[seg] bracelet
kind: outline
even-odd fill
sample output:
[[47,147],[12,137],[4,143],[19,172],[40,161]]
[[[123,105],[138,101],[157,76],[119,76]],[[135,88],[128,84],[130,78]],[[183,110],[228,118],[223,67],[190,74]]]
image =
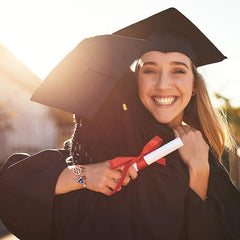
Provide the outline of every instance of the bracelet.
[[73,179],[76,181],[81,184],[82,184],[83,188],[86,188],[87,177],[86,176],[86,166],[84,165],[71,165],[73,166],[68,166],[68,168],[72,170],[73,173],[76,177]]

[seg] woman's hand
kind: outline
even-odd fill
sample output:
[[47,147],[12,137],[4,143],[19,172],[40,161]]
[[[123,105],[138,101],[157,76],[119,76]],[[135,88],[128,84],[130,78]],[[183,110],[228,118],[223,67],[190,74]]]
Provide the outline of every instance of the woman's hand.
[[189,180],[189,185],[205,202],[208,186],[209,170],[208,155],[209,147],[203,138],[201,132],[191,128],[187,126],[179,126],[173,130],[176,137],[180,137],[184,145],[178,150],[183,161],[188,166],[190,179]]
[[[117,185],[121,177],[121,173],[124,167],[120,167],[115,169],[111,169],[109,162],[110,161],[100,162],[102,163],[91,164],[86,166],[87,170],[87,188],[94,191],[99,192],[109,196],[112,191]],[[125,178],[122,185],[126,186],[130,181],[130,179],[134,180],[137,176],[137,171],[131,166],[128,171],[128,173]],[[120,192],[121,188],[117,190]]]
[[197,169],[206,167],[208,164],[208,155],[209,147],[208,145],[203,138],[201,132],[197,130],[191,128],[185,125],[181,125],[174,129],[173,130],[176,137],[180,137],[182,141],[185,145],[179,149],[179,152],[182,158],[182,159],[185,163],[190,169]]
[[[120,178],[123,167],[120,167],[115,169],[111,169],[109,161],[102,162],[93,164],[85,165],[86,169],[86,178],[87,176],[86,184],[86,188],[93,191],[100,192],[106,195],[110,195],[112,191],[117,185]],[[55,190],[55,194],[61,194],[76,190],[82,188],[82,185],[75,181],[72,171],[67,168],[60,174],[57,182]],[[122,185],[126,186],[132,178],[133,181],[137,176],[137,171],[131,166],[128,171],[128,173],[125,178]],[[118,191],[122,190],[120,188]]]

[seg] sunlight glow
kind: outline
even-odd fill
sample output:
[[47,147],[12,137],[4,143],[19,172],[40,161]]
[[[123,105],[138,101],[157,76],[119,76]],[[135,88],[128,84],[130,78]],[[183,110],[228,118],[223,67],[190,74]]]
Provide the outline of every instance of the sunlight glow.
[[219,92],[229,99],[236,106],[240,106],[240,98],[239,94],[240,82],[238,71],[240,60],[240,34],[237,30],[240,23],[240,2],[233,0],[226,1],[220,0],[214,0],[212,1],[204,0],[200,2],[197,0],[171,0],[167,1],[161,0],[149,0],[146,8],[146,2],[142,0],[122,1],[113,1],[109,0],[95,1],[69,0],[9,0],[5,1],[0,1],[0,43],[6,47],[37,75],[43,80],[54,66],[84,38],[100,34],[109,34],[129,24],[142,19],[169,7],[173,6],[177,8],[190,18],[218,47],[229,58],[222,63],[200,69],[211,86],[214,90]]

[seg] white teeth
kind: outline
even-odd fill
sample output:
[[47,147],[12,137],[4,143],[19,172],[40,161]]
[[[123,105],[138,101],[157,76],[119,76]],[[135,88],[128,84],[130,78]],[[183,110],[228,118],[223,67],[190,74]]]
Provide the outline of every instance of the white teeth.
[[169,97],[165,98],[155,97],[153,98],[156,103],[160,105],[169,105],[173,103],[176,98],[177,97]]

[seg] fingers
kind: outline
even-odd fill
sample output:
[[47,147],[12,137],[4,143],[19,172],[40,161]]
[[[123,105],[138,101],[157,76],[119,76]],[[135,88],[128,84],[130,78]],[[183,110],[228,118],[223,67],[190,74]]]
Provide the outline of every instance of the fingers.
[[123,172],[117,169],[113,169],[109,168],[108,178],[109,176],[109,178],[114,180],[118,182],[119,181],[121,177],[121,172]]
[[[128,185],[131,179],[133,180],[136,179],[137,175],[138,175],[136,169],[135,171],[134,167],[130,166],[130,168],[129,168],[127,173],[123,181],[122,185],[124,186]],[[119,181],[121,177],[122,171],[124,167],[121,167],[117,169],[112,170],[116,172],[112,173],[114,174],[113,178],[116,179],[117,183]]]
[[121,184],[124,186],[128,185],[131,179],[129,175],[127,174],[124,179],[123,183]]
[[101,192],[106,195],[110,196],[112,191],[109,187],[105,186],[106,187],[103,187]]
[[190,127],[186,125],[183,125],[179,126],[174,129],[173,130],[176,137],[180,137],[181,139],[184,143],[193,144],[199,141],[202,141],[203,139],[202,135],[200,131]]
[[190,169],[194,169],[202,167],[203,165],[204,164],[208,162],[208,155],[209,147],[205,140],[204,139],[201,132],[200,131],[190,127],[186,125],[182,125],[173,129],[174,133],[176,137],[180,137],[184,145],[184,146],[178,149],[178,153],[179,152],[181,157],[184,162]]
[[[124,180],[122,185],[126,186],[130,181],[131,179],[133,180],[137,178],[138,174],[134,167],[130,166],[128,170],[127,174]],[[124,167],[125,166],[122,166],[118,168],[116,169],[121,173]]]
[[[118,183],[121,178],[122,174],[122,169],[125,167],[120,167],[116,169],[111,169],[110,165],[108,164],[107,164],[103,175],[100,180],[98,187],[98,191],[103,193],[107,195],[111,195],[110,194],[116,187]],[[133,180],[134,179],[137,177],[137,173],[135,169],[132,167],[131,167],[124,179],[122,183],[122,186],[124,186],[128,185],[132,177]],[[121,187],[116,191],[120,191],[122,189]]]
[[184,136],[184,135],[189,133],[192,132],[198,132],[197,130],[186,125],[181,125],[175,128],[173,128],[173,131],[175,135],[175,137],[180,137]]
[[[105,185],[109,188],[110,188],[111,191],[115,189],[118,183],[118,182],[112,179],[107,179],[105,183]],[[120,190],[119,188],[118,190]]]
[[180,137],[180,134],[178,133],[177,129],[173,128],[173,130],[175,137]]
[[[122,171],[124,167],[121,167],[116,169],[112,169],[110,166],[109,161],[93,164],[88,165],[87,172],[87,188],[94,191],[104,193],[102,194],[110,195],[110,194],[114,188],[115,189],[121,177],[122,173]],[[137,176],[137,171],[132,167],[130,167],[127,174],[123,180],[122,185],[123,186],[124,186],[128,185],[131,179],[135,179]],[[119,191],[122,189],[120,188],[117,190]]]
[[128,173],[132,180],[136,179],[138,175],[138,174],[136,170],[133,166],[130,166],[129,170],[128,168]]

